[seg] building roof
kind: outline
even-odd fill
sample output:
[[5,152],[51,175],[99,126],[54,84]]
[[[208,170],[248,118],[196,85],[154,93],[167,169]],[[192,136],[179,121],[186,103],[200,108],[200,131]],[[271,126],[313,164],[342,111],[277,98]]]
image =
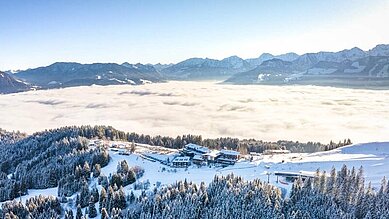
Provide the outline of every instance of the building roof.
[[240,154],[239,152],[231,150],[221,150],[220,152],[223,154],[229,155],[233,155],[236,156]]
[[178,157],[174,158],[172,162],[182,162],[183,163],[190,162],[190,157],[185,156],[183,157]]
[[200,152],[207,153],[211,151],[206,147],[201,146],[196,144],[190,143],[191,144],[187,144],[186,147],[188,149],[195,150]]
[[190,143],[185,146],[188,149],[194,150],[202,153],[208,153],[211,151],[206,147],[204,147],[196,144]]
[[200,155],[195,155],[193,158],[193,160],[204,160],[202,156]]
[[206,154],[204,154],[204,155],[212,157],[217,157],[220,153],[220,151],[216,150],[212,150],[212,151]]

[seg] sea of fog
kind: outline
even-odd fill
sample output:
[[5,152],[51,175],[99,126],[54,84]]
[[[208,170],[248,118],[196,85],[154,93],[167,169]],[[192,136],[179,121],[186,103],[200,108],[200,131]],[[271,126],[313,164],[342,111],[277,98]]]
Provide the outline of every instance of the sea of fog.
[[337,141],[346,138],[351,138],[353,142],[389,141],[389,91],[384,91],[308,86],[292,86],[222,85],[212,82],[175,82],[151,84],[136,86],[127,85],[78,87],[62,89],[34,91],[7,95],[0,95],[0,127],[9,130],[18,130],[29,133],[62,126],[91,124],[110,125],[121,130],[153,135],[164,135],[175,136],[183,134],[200,134],[206,137],[216,137],[225,136],[251,138],[266,140],[278,140],[319,141],[327,143],[331,140]]

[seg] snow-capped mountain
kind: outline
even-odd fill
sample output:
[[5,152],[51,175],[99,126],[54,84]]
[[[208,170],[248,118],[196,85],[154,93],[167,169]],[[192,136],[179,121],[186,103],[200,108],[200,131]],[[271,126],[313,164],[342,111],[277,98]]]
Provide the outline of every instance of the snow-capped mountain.
[[16,79],[10,74],[4,72],[0,72],[0,93],[12,93],[17,92],[26,91],[31,89],[31,86],[28,84]]
[[247,62],[254,66],[258,66],[258,65],[262,64],[262,62],[276,58],[284,61],[292,61],[298,58],[299,56],[298,54],[291,52],[289,53],[287,53],[275,56],[269,53],[264,53],[262,54],[257,58],[246,59]]
[[225,58],[220,61],[223,63],[224,63],[226,67],[236,69],[250,69],[251,67],[249,63],[243,59],[237,56],[232,56]]
[[3,72],[10,74],[14,74],[19,72],[22,70],[8,70]]
[[389,56],[389,44],[380,44],[368,51],[366,52],[371,56]]
[[302,69],[313,67],[312,66],[321,61],[337,62],[341,62],[347,60],[356,60],[368,56],[368,54],[364,51],[356,47],[353,47],[355,48],[343,50],[338,52],[328,52],[308,53],[304,54],[299,57],[296,60],[292,61]]
[[220,60],[205,58],[191,58],[166,68],[162,69],[162,74],[168,78],[177,79],[206,79],[215,78],[226,77],[238,72],[245,71],[253,68],[248,62],[241,58],[236,56],[233,56]]
[[153,66],[139,64],[134,64],[124,63],[121,65],[113,63],[103,63],[85,64],[66,62],[58,62],[49,66],[26,70],[15,74],[15,77],[17,77],[28,82],[38,85],[44,88],[47,87],[61,87],[76,86],[97,84],[100,85],[127,84],[143,84],[142,80],[145,80],[153,82],[157,82],[162,80],[161,75],[157,72]]

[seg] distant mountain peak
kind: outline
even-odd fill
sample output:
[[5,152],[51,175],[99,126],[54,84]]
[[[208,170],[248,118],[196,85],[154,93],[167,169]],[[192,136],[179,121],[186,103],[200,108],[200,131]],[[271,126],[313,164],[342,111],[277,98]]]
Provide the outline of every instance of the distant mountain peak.
[[368,51],[367,53],[372,56],[389,56],[389,44],[378,44],[378,45]]

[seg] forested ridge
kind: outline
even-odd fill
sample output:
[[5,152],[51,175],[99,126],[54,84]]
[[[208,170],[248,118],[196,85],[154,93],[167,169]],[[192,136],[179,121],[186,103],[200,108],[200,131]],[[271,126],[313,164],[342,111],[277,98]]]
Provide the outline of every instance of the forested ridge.
[[[344,140],[336,142],[331,141],[327,144],[316,142],[306,142],[306,143],[295,141],[281,140],[274,142],[270,142],[253,139],[242,139],[227,137],[213,138],[204,138],[200,135],[196,135],[190,134],[179,136],[175,138],[167,136],[153,136],[135,133],[131,133],[117,130],[110,126],[82,126],[78,127],[75,126],[71,127],[66,127],[52,130],[48,130],[34,134],[35,137],[40,134],[44,135],[47,132],[51,133],[62,132],[70,132],[66,134],[88,138],[95,138],[113,140],[120,140],[159,146],[176,149],[180,149],[189,143],[193,143],[205,146],[211,149],[220,149],[224,148],[246,152],[262,152],[269,149],[284,149],[291,150],[291,152],[314,152],[331,150],[352,143],[350,139],[345,138]],[[0,145],[1,143],[1,136],[9,135],[20,136],[24,136],[20,133],[11,133],[3,131],[3,135],[0,129]]]
[[72,127],[67,127],[36,133],[27,137],[1,145],[0,156],[0,201],[11,200],[21,195],[26,194],[27,189],[44,189],[58,186],[58,182],[76,173],[77,166],[93,166],[97,164],[104,167],[109,161],[109,157],[108,152],[100,148],[89,148],[87,140],[84,136],[80,135],[80,129]]

